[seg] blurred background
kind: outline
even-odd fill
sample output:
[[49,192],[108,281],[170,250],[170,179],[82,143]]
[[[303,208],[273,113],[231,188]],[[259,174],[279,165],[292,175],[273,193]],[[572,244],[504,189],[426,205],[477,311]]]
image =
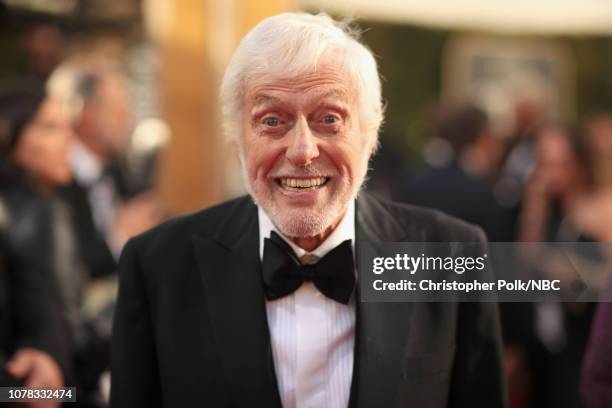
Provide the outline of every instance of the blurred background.
[[[389,199],[437,208],[483,227],[492,241],[612,242],[612,5],[606,0],[542,0],[538,1],[430,0],[334,0],[5,0],[0,3],[0,224],[3,262],[0,301],[2,361],[8,361],[33,338],[45,338],[44,350],[59,363],[62,382],[79,386],[79,406],[104,407],[108,397],[109,340],[116,284],[116,260],[128,238],[174,215],[203,208],[244,193],[238,162],[220,133],[217,89],[225,67],[240,39],[263,18],[284,11],[326,12],[335,17],[352,19],[379,63],[386,109],[380,149],[373,159],[367,189]],[[507,374],[512,407],[578,407],[581,366],[596,304],[502,304]],[[42,331],[47,324],[25,316],[27,323],[16,324],[24,310],[44,311],[45,322],[55,322],[55,335]],[[11,300],[10,292],[31,290],[30,303]],[[26,269],[33,279],[15,278]]]

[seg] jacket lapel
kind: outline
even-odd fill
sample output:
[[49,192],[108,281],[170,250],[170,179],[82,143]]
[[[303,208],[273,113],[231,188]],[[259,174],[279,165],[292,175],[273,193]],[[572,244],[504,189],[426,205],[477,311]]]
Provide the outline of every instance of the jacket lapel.
[[256,401],[267,407],[280,407],[281,403],[278,391],[271,349],[260,266],[259,251],[259,233],[256,207],[248,197],[237,201],[219,230],[212,238],[194,234],[193,240],[198,266],[208,303],[213,333],[218,346],[226,378],[228,378],[231,394],[236,406],[250,406]]
[[[401,377],[403,358],[403,352],[410,333],[410,324],[414,308],[412,303],[384,303],[360,302],[359,283],[357,289],[356,332],[353,377],[349,407],[392,406]],[[356,212],[356,249],[358,262],[364,248],[368,246],[375,250],[386,242],[403,241],[409,238],[406,232],[380,202],[367,193],[361,193],[357,201]]]

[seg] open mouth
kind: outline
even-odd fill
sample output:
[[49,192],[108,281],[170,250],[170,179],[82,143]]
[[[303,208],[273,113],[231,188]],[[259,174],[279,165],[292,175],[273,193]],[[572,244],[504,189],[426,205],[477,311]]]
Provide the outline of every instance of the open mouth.
[[281,177],[281,178],[274,179],[280,187],[286,189],[294,191],[298,191],[313,190],[322,187],[328,183],[331,178],[329,177],[298,178]]

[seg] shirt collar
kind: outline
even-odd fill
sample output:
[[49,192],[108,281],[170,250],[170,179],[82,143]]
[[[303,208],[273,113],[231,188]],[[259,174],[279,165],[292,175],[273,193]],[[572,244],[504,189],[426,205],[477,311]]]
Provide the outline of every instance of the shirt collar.
[[[320,258],[324,256],[330,251],[346,240],[350,238],[354,254],[355,236],[355,201],[351,200],[341,221],[330,235],[315,249],[310,253]],[[260,259],[263,259],[264,243],[264,239],[270,237],[271,231],[277,232],[281,238],[289,244],[299,259],[309,252],[298,246],[279,232],[263,209],[258,206],[259,235],[260,237]]]
[[91,185],[97,181],[102,177],[104,169],[103,163],[79,141],[75,141],[70,152],[70,162],[76,181],[86,186]]

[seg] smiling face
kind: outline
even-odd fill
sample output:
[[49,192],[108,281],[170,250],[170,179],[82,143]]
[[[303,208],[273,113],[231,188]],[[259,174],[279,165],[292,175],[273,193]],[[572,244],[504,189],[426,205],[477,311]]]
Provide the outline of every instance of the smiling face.
[[376,139],[366,134],[357,96],[354,88],[339,70],[330,67],[292,80],[259,81],[246,89],[242,121],[241,160],[248,190],[258,205],[264,209],[278,229],[286,236],[304,238],[317,236],[334,227],[344,213],[350,200],[354,199],[365,178],[369,157]]

